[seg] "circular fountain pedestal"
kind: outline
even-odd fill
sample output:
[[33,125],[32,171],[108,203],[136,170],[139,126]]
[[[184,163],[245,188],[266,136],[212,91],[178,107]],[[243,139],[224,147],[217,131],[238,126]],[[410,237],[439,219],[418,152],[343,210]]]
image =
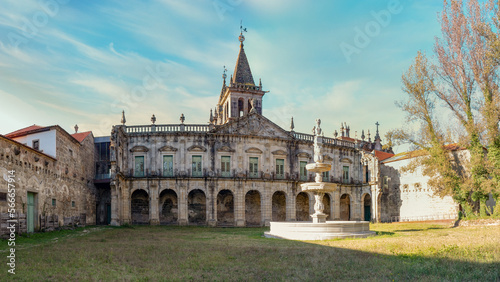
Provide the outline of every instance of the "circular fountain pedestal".
[[364,238],[375,235],[375,232],[369,230],[369,222],[365,221],[327,221],[324,223],[300,222],[270,222],[270,231],[263,234],[268,238],[274,238],[296,240],[323,240],[334,239],[357,238]]

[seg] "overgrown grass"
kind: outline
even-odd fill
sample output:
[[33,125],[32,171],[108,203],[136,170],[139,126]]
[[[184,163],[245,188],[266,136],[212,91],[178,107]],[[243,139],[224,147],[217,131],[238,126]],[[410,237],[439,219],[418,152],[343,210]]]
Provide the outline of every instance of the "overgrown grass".
[[[304,242],[262,238],[262,234],[268,228],[226,228],[155,226],[135,226],[126,228],[94,227],[76,230],[37,234],[17,239],[16,261],[16,276],[8,276],[6,263],[2,263],[1,279],[37,280],[328,280],[343,279],[386,280],[500,280],[500,226],[466,227],[450,228],[446,225],[426,223],[375,224],[370,227],[380,235],[371,238]],[[0,255],[6,260],[6,242],[2,241],[2,251]]]

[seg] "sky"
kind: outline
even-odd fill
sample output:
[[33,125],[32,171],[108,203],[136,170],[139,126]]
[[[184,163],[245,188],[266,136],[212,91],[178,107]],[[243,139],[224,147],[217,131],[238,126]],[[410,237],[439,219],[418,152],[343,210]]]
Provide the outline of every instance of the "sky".
[[148,125],[154,113],[158,124],[178,124],[180,115],[185,114],[187,124],[207,124],[211,108],[216,106],[222,85],[222,76],[225,65],[229,75],[233,73],[239,48],[240,21],[246,29],[244,47],[256,83],[261,79],[266,94],[263,100],[263,115],[288,131],[292,115],[296,132],[310,133],[316,118],[321,118],[325,136],[331,137],[344,121],[351,127],[351,137],[369,129],[374,138],[377,120],[382,138],[386,131],[403,126],[404,115],[394,102],[405,98],[401,88],[401,75],[410,66],[419,49],[431,55],[435,39],[440,33],[438,14],[442,8],[442,2],[434,0],[358,0],[320,0],[316,1],[286,0],[171,0],[137,1],[1,0],[0,8],[0,135],[34,124],[46,126],[58,124],[72,134],[77,123],[80,131],[93,131],[94,136],[109,136],[112,125],[120,124],[121,112],[125,111],[127,125]]

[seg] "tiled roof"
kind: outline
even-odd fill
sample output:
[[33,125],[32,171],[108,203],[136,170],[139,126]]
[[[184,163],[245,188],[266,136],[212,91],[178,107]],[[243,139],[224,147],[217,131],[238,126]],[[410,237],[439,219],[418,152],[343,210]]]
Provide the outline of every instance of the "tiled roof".
[[[404,159],[409,159],[425,155],[428,153],[424,150],[417,150],[415,151],[405,152],[397,154],[392,157],[388,158],[383,161],[383,163],[387,163],[397,161],[406,160]],[[446,150],[452,151],[465,150],[466,148],[461,146],[457,143],[452,143],[454,144],[443,145]]]
[[5,136],[11,138],[26,135],[30,132],[32,131],[41,129],[46,127],[37,125],[33,125],[15,131],[4,135]]
[[75,133],[70,135],[73,137],[78,141],[81,143],[91,132],[92,131],[86,131],[88,132]]
[[389,153],[381,151],[375,150],[374,149],[374,153],[377,158],[377,160],[378,158],[380,162],[381,161],[385,160],[394,156],[394,154]]

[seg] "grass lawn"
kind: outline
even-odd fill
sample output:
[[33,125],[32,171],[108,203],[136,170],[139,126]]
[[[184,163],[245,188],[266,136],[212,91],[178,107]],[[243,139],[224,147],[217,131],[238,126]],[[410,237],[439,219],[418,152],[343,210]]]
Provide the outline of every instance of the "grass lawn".
[[365,239],[315,241],[293,241],[262,238],[263,232],[269,228],[220,228],[164,226],[104,227],[89,227],[82,229],[35,234],[30,237],[18,237],[16,243],[16,275],[7,274],[7,241],[1,241],[1,257],[5,260],[1,264],[0,280],[14,279],[27,280],[323,280],[394,280],[500,280],[500,226],[489,226],[449,228],[449,224],[425,223],[399,223],[395,224],[374,224],[370,227],[380,235]]

